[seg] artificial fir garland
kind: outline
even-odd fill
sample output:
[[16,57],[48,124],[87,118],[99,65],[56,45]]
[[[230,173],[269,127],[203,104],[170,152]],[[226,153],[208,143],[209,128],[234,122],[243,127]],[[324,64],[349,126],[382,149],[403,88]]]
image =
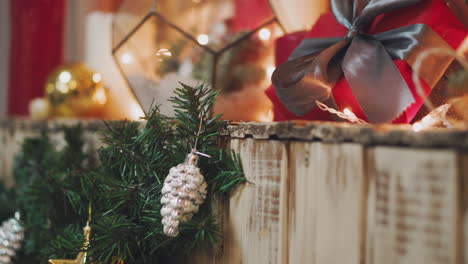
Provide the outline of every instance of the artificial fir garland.
[[22,148],[14,163],[15,189],[11,190],[8,201],[0,200],[2,208],[4,203],[14,204],[21,214],[21,222],[26,231],[23,248],[14,262],[19,264],[34,263],[47,263],[48,258],[69,258],[77,255],[83,244],[83,237],[81,229],[86,220],[88,197],[91,193],[93,174],[91,173],[94,168],[95,161],[83,152],[82,127],[80,125],[63,129],[66,143],[64,149],[58,150],[54,144],[45,133],[38,137],[26,139],[22,144]]
[[[81,126],[65,129],[66,148],[57,151],[46,135],[24,141],[21,154],[16,160],[14,173],[18,186],[15,190],[17,206],[24,215],[23,224],[26,229],[25,246],[21,255],[28,260],[18,259],[17,263],[45,263],[48,258],[73,259],[81,249],[84,239],[80,228],[86,224],[88,206],[91,202],[93,208],[92,223],[93,232],[90,245],[86,250],[91,261],[97,263],[116,263],[120,261],[127,263],[165,263],[175,256],[187,256],[196,249],[205,247],[217,242],[220,234],[211,206],[212,199],[223,197],[245,181],[239,156],[220,147],[217,135],[224,123],[212,115],[212,108],[216,94],[206,85],[191,87],[182,84],[172,99],[177,114],[175,119],[163,116],[155,106],[146,116],[146,124],[135,122],[121,122],[109,123],[103,134],[104,147],[99,150],[99,163],[83,152],[82,130]],[[180,234],[175,238],[167,237],[163,231],[161,211],[161,192],[165,178],[171,168],[183,162],[187,153],[194,144],[201,123],[202,127],[197,149],[213,158],[200,158],[199,167],[208,184],[206,201],[194,217],[180,226]]]

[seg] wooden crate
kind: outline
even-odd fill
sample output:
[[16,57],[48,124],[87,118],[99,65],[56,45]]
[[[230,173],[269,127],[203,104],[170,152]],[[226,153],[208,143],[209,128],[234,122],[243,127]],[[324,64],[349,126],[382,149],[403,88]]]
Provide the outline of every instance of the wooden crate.
[[[332,123],[287,123],[244,123],[227,127],[223,134],[230,143],[230,147],[241,154],[244,167],[249,182],[237,190],[228,201],[220,202],[224,234],[222,243],[210,252],[194,256],[186,263],[271,264],[320,264],[441,263],[468,263],[468,211],[468,132],[440,130],[416,133],[407,126],[380,126],[374,127]],[[0,160],[0,171],[8,177],[12,159],[20,141],[27,136],[39,133],[41,129],[56,131],[57,123],[11,120],[0,123],[0,146],[4,151]],[[103,127],[100,122],[85,122],[88,140],[88,150],[93,152],[100,143],[95,131]]]

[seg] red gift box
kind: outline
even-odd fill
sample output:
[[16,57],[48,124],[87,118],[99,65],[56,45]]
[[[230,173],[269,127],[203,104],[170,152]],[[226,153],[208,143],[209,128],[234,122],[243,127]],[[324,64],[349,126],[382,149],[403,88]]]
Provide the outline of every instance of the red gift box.
[[[467,35],[468,31],[442,0],[427,0],[407,8],[401,9],[378,16],[372,23],[367,31],[370,34],[375,34],[397,28],[420,23],[429,26],[451,46],[456,49]],[[412,79],[412,70],[405,60],[393,60],[408,86],[416,101],[404,111],[393,123],[410,123],[423,104],[423,100],[418,94]],[[333,120],[334,118],[329,114],[315,108],[304,116],[297,116],[290,112],[280,101],[273,87],[267,89],[267,94],[274,104],[275,121],[280,121],[296,119],[303,120]],[[319,20],[310,31],[305,34],[305,38],[315,38],[342,37],[347,34],[348,29],[337,22],[333,14],[329,13],[321,16]],[[356,100],[346,79],[343,76],[333,88],[333,97],[339,109],[349,108],[361,119],[367,120],[366,116]],[[288,35],[278,40],[277,47],[277,53],[281,53],[284,58],[284,52],[289,54],[293,51],[289,48],[283,49],[286,42],[290,47],[292,42],[288,42]],[[423,87],[427,94],[431,93],[431,88],[422,80]]]

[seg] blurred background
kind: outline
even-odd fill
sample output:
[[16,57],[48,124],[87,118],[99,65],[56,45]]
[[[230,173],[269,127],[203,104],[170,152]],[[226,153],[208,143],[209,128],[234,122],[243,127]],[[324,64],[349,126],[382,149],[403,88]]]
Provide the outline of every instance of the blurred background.
[[[17,1],[1,0],[0,5],[0,117],[11,116],[29,116],[29,105],[32,99],[44,96],[46,82],[51,73],[60,66],[70,62],[78,62],[86,64],[94,70],[109,78],[105,81],[105,85],[114,91],[104,112],[100,116],[112,118],[134,118],[142,114],[137,102],[133,100],[131,93],[127,88],[123,78],[117,72],[111,56],[111,23],[113,15],[120,4],[121,0],[53,0]],[[99,14],[100,18],[94,26],[90,26],[90,18],[91,14]],[[91,28],[98,29],[100,39],[93,39],[99,35],[89,36]],[[94,55],[99,51],[99,59]]]
[[[328,9],[328,1],[234,0],[175,0],[171,1],[139,0],[0,0],[0,117],[31,117],[35,119],[58,118],[138,119],[153,104],[161,104],[163,113],[171,115],[171,110],[165,106],[179,80],[193,85],[205,83],[221,91],[215,111],[225,115],[225,119],[234,120],[271,121],[271,104],[264,92],[270,85],[270,77],[275,66],[274,55],[274,41],[286,32],[301,30],[310,27],[320,14]],[[276,19],[279,11],[281,18],[281,23]]]
[[[106,0],[0,0],[0,117],[31,117],[35,119],[60,118],[138,119],[151,105],[160,104],[163,113],[171,115],[172,111],[166,102],[180,81],[193,85],[204,83],[221,92],[214,111],[224,114],[224,119],[244,121],[272,121],[272,105],[264,92],[271,85],[270,77],[276,65],[275,58],[288,57],[287,51],[275,49],[276,40],[288,33],[309,29],[322,13],[329,10],[329,0]],[[447,0],[459,17],[467,23],[467,9],[456,6],[466,6],[465,0]],[[296,43],[292,35],[285,38],[287,42]]]

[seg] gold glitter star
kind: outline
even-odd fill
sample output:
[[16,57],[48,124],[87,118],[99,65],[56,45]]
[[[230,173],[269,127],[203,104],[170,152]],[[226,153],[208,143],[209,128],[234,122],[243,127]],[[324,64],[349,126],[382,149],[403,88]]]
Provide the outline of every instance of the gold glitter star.
[[[80,252],[77,256],[75,260],[63,260],[59,259],[55,260],[49,260],[49,264],[85,264],[86,262],[87,256],[87,252]],[[84,246],[85,249],[89,246],[91,231],[91,229],[88,222],[86,226],[83,228],[84,232],[85,241]]]
[[85,264],[86,262],[86,253],[84,252],[80,252],[75,260],[49,260],[49,264]]

